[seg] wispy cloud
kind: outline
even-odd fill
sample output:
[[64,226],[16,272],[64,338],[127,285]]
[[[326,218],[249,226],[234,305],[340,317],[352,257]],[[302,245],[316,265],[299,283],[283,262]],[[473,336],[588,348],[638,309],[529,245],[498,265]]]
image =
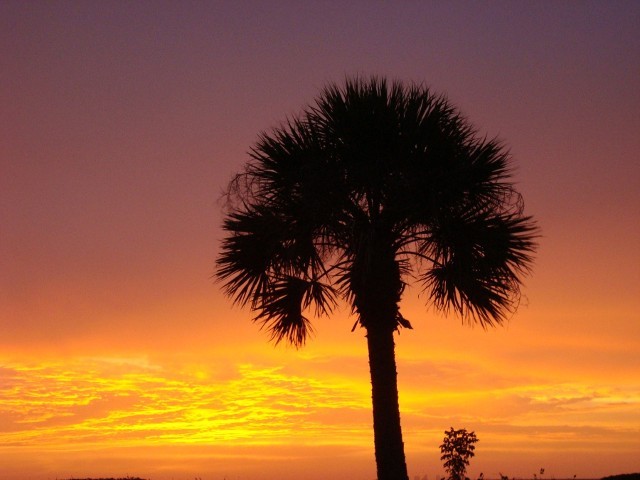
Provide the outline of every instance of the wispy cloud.
[[368,411],[368,398],[347,382],[335,382],[287,374],[281,367],[246,364],[237,365],[234,377],[218,380],[201,368],[170,369],[131,358],[94,358],[69,362],[32,365],[14,364],[3,367],[2,374],[5,380],[0,388],[0,417],[2,421],[1,443],[5,445],[56,445],[81,446],[91,444],[185,444],[239,442],[249,444],[267,444],[290,443],[294,437],[308,444],[327,435],[339,443],[341,434],[352,443],[354,431],[366,429],[366,425],[350,424],[347,415],[340,415],[342,423],[320,421],[330,411]]

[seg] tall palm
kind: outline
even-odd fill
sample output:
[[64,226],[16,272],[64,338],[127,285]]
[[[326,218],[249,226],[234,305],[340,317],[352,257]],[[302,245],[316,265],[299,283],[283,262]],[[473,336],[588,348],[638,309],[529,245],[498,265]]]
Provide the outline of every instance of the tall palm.
[[241,305],[248,305],[255,314],[254,320],[267,328],[276,343],[284,339],[300,347],[312,330],[308,311],[318,316],[329,315],[340,299],[347,301],[366,333],[371,377],[375,452],[379,480],[408,479],[400,424],[394,344],[394,331],[412,326],[401,314],[398,306],[406,283],[412,278],[424,286],[430,304],[445,312],[452,310],[468,320],[487,326],[499,324],[517,308],[522,275],[529,270],[535,248],[536,226],[530,217],[524,215],[521,198],[510,183],[509,154],[498,141],[482,138],[444,97],[433,94],[427,87],[375,79],[348,79],[344,86],[328,85],[313,104],[278,128],[260,135],[244,171],[233,179],[228,190],[230,209],[223,224],[226,234],[217,263],[217,276],[223,281],[226,293]]

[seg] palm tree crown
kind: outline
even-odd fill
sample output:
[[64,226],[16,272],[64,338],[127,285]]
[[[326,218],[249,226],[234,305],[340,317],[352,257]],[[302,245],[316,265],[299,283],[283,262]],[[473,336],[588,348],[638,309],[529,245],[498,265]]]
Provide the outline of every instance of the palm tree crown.
[[285,339],[299,347],[312,330],[307,311],[312,307],[318,317],[330,313],[340,298],[349,302],[362,327],[389,330],[411,326],[400,314],[398,303],[410,275],[423,286],[432,305],[445,312],[452,310],[484,326],[502,322],[517,307],[522,274],[529,270],[535,248],[536,227],[530,216],[523,215],[523,202],[510,181],[509,154],[498,140],[483,138],[443,96],[435,95],[425,86],[358,78],[347,80],[345,86],[328,85],[313,105],[271,132],[262,134],[250,153],[250,163],[231,181],[228,193],[231,207],[223,224],[226,232],[216,269],[227,294],[255,312],[254,319],[267,328],[275,342]]

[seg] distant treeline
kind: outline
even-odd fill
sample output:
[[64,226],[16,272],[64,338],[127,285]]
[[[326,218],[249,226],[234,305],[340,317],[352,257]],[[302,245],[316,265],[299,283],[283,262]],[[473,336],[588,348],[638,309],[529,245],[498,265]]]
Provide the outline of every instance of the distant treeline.
[[66,480],[149,480],[144,478],[136,477],[126,477],[116,478],[110,477],[108,478],[75,478],[63,479]]
[[[601,480],[640,480],[640,473],[630,473],[628,474],[622,474],[607,476],[602,478]],[[127,477],[115,478],[112,477],[108,478],[75,478],[63,479],[66,480],[149,480],[139,477]]]
[[623,474],[615,475],[604,477],[600,480],[640,480],[640,473],[630,473],[628,474]]

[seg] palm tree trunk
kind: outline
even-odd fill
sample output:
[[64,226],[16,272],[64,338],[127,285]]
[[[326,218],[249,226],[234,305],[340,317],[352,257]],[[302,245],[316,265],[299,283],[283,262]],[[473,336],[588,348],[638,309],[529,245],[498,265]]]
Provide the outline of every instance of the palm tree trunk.
[[367,328],[367,335],[372,392],[374,438],[378,480],[408,480],[400,420],[396,369],[393,330],[388,328],[371,328]]

